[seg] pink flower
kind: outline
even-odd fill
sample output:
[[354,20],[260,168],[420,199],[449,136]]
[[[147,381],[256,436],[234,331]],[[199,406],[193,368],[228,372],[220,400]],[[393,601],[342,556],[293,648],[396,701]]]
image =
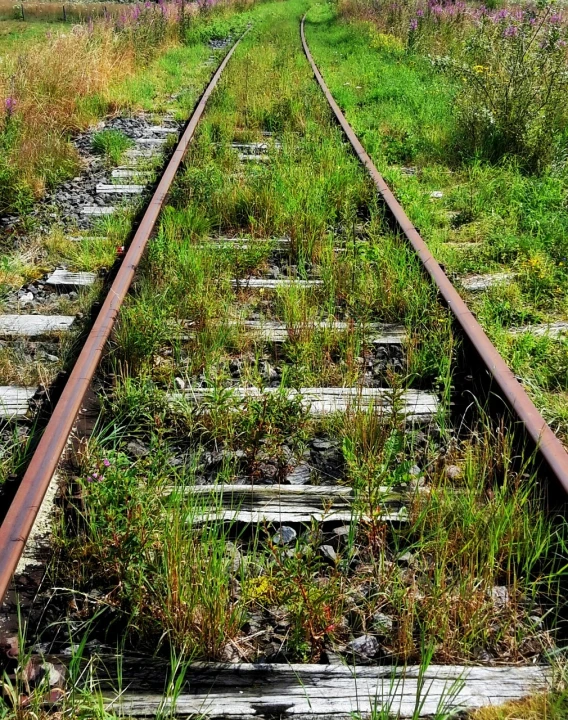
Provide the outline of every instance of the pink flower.
[[4,103],[5,110],[7,115],[10,116],[14,113],[17,103],[15,98],[13,97],[6,97]]
[[103,459],[103,464],[105,467],[109,467],[111,464],[111,463],[107,458]]

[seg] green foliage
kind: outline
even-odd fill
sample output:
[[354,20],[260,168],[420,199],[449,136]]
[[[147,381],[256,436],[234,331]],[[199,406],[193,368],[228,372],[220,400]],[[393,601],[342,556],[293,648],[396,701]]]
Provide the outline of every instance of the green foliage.
[[33,201],[33,191],[11,160],[11,154],[16,148],[19,134],[18,129],[19,122],[17,117],[11,116],[6,116],[2,125],[0,121],[0,214],[7,212],[25,213],[30,207]]
[[459,145],[493,161],[507,155],[516,156],[522,165],[531,170],[541,170],[550,163],[558,149],[558,132],[566,130],[567,120],[564,100],[568,84],[568,63],[566,57],[566,32],[552,2],[541,2],[537,6],[518,10],[503,10],[494,15],[483,15],[468,37],[457,60],[444,59],[441,63],[450,69],[457,82],[461,82],[461,89],[456,100],[456,111],[460,130]]
[[94,152],[103,156],[109,165],[119,165],[126,150],[133,146],[134,142],[126,135],[122,131],[114,129],[105,129],[94,134],[92,140],[92,148]]

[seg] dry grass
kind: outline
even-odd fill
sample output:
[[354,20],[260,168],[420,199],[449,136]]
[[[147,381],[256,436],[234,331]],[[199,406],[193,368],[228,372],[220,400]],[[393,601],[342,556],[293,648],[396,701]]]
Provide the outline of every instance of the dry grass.
[[68,141],[68,134],[86,127],[90,122],[113,109],[112,89],[132,75],[152,53],[177,41],[179,30],[177,19],[177,6],[171,5],[163,13],[158,6],[141,10],[136,6],[129,6],[116,21],[110,17],[86,24],[73,26],[70,30],[47,33],[44,41],[18,47],[4,56],[0,76],[0,141],[5,161],[0,163],[0,184],[4,197],[0,211],[18,206],[32,194],[40,195],[45,186],[74,171],[78,163],[76,153]]
[[[57,22],[63,21],[64,17],[70,22],[80,22],[102,17],[106,15],[117,16],[124,10],[124,5],[117,3],[96,3],[32,2],[14,2],[10,0],[0,0],[0,20],[9,19],[22,19],[22,4],[24,12],[24,19],[28,21]],[[65,7],[65,16],[62,8]]]
[[514,701],[499,707],[488,707],[480,709],[471,715],[471,720],[563,720],[567,717],[568,707],[566,699],[549,693],[535,695],[519,701]]

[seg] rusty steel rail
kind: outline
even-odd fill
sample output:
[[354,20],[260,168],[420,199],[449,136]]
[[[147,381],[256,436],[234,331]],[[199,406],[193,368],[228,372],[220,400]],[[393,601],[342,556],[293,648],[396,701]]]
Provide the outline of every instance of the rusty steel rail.
[[465,334],[472,343],[486,367],[511,407],[522,422],[526,430],[537,446],[539,451],[563,489],[568,495],[568,454],[512,372],[429,250],[426,244],[408,217],[368,155],[331,94],[311,54],[305,37],[304,24],[306,14],[303,15],[300,30],[303,48],[315,76],[334,114],[357,155],[368,171],[376,187],[400,229],[408,240]]
[[60,398],[46,427],[0,529],[0,603],[5,596],[50,482],[58,464],[89,385],[94,375],[123,301],[130,287],[133,277],[166,199],[170,188],[210,96],[227,64],[248,29],[233,45],[214,74],[200,99],[150,201],[93,326],[78,357]]

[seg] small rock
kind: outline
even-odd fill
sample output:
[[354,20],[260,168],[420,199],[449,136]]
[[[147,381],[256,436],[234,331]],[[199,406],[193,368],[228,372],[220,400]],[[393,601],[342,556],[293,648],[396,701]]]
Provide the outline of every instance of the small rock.
[[350,526],[340,526],[333,529],[333,533],[340,541],[347,542],[350,534]]
[[333,448],[333,444],[331,441],[315,438],[311,444],[314,449],[318,451],[322,451],[327,450]]
[[294,542],[295,542],[297,535],[296,531],[292,528],[288,526],[282,526],[279,531],[275,534],[273,538],[273,542],[277,545],[282,545],[280,546],[289,545]]
[[391,617],[381,612],[376,612],[373,616],[372,620],[373,628],[378,635],[383,637],[388,635],[392,632],[393,628],[393,621]]
[[371,660],[377,655],[380,649],[379,643],[375,637],[371,635],[362,635],[347,644],[346,649],[347,652],[354,655],[363,660]]
[[483,649],[479,649],[475,654],[475,659],[479,662],[486,662],[486,663],[490,662],[494,660],[493,656],[490,653]]
[[251,613],[247,621],[248,626],[250,635],[259,632],[264,623],[263,615],[259,613]]
[[138,439],[134,439],[129,442],[126,447],[127,452],[136,458],[141,458],[145,457],[149,454],[150,450],[148,446]]
[[18,299],[21,304],[25,305],[33,302],[34,300],[34,295],[30,292],[25,292],[27,293],[22,293],[20,294]]
[[328,560],[334,564],[337,563],[338,557],[336,552],[334,548],[330,545],[323,545],[319,547],[320,554],[327,560]]
[[177,377],[174,379],[174,383],[177,389],[183,391],[185,388],[186,384],[184,380],[180,377]]
[[433,191],[430,193],[430,197],[436,199],[442,198],[444,194],[442,191]]
[[262,475],[263,479],[274,482],[277,478],[278,474],[278,468],[274,464],[270,463],[260,463],[258,467]]
[[327,663],[332,666],[344,666],[344,662],[341,656],[336,653],[330,651],[326,651]]
[[220,658],[222,662],[233,663],[238,663],[241,659],[236,649],[232,643],[228,642],[222,647],[220,654]]
[[503,608],[509,603],[510,599],[508,588],[505,586],[494,586],[491,591],[491,596],[493,603],[496,608]]
[[462,475],[462,470],[458,466],[454,465],[450,465],[445,468],[445,473],[447,478],[452,480],[460,478]]
[[410,566],[413,563],[414,559],[414,555],[410,552],[408,551],[398,557],[398,564],[406,566]]
[[309,483],[311,478],[311,470],[309,466],[305,463],[301,463],[293,469],[291,473],[286,476],[286,482],[293,485],[304,485]]

